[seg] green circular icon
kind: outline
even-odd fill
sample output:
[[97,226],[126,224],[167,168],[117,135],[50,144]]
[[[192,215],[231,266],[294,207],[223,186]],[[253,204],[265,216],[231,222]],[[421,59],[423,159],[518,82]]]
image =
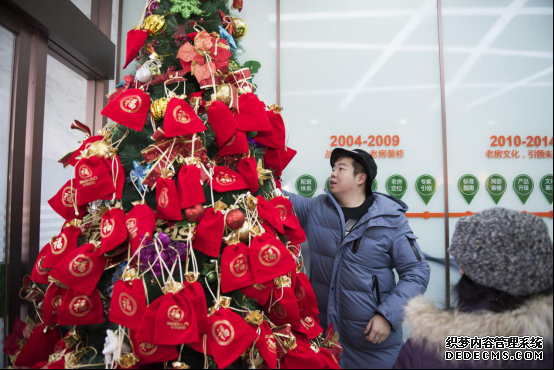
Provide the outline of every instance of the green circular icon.
[[386,183],[386,187],[387,191],[390,195],[395,197],[401,199],[407,191],[408,187],[408,182],[403,176],[399,175],[394,175],[389,177]]
[[540,184],[541,190],[551,205],[553,202],[553,194],[554,178],[552,174],[543,177]]
[[433,176],[429,175],[421,175],[416,181],[416,189],[419,194],[422,198],[427,205],[435,193],[437,189],[437,185],[436,180]]
[[317,181],[313,176],[309,175],[302,175],[297,179],[296,184],[296,189],[299,195],[301,195],[310,198],[314,195],[317,190]]
[[505,178],[500,175],[496,174],[491,176],[487,179],[486,186],[487,190],[493,199],[496,204],[498,204],[503,196],[507,189],[507,182]]
[[326,182],[325,187],[326,189],[330,191],[331,190],[330,187],[330,177],[329,177]]
[[374,179],[372,183],[372,184],[371,188],[373,192],[377,191],[378,189],[378,183],[377,179]]
[[514,190],[522,202],[524,205],[532,193],[534,189],[534,182],[530,176],[526,175],[519,175],[514,179],[513,186]]
[[479,190],[480,189],[480,185],[479,181],[476,176],[468,174],[461,177],[458,183],[458,188],[461,193],[466,200],[468,204],[470,204]]

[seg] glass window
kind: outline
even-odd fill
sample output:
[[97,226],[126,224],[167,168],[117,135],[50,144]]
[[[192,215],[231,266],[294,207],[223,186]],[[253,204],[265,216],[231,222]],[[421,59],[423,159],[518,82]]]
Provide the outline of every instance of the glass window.
[[[11,32],[0,26],[0,53],[3,57],[5,62],[0,64],[0,80],[8,83],[0,84],[0,176],[3,180],[0,183],[0,332],[4,331],[4,321],[6,301],[6,274],[5,263],[6,229],[6,208],[8,177],[9,145],[10,136],[11,104],[11,86],[13,66],[14,46],[14,36]],[[0,350],[3,349],[3,335],[0,339]],[[0,367],[3,367],[3,362],[4,356],[0,356]]]
[[92,0],[71,0],[71,2],[75,5],[90,19],[91,15],[92,4]]
[[76,119],[85,123],[86,111],[87,81],[50,55],[47,60],[47,72],[44,129],[42,173],[41,204],[40,243],[41,248],[48,243],[51,237],[58,235],[64,221],[60,216],[55,213],[47,203],[73,175],[73,167],[64,168],[58,161],[62,157],[79,146],[78,141],[83,139],[84,135],[80,131],[70,130],[71,123]]

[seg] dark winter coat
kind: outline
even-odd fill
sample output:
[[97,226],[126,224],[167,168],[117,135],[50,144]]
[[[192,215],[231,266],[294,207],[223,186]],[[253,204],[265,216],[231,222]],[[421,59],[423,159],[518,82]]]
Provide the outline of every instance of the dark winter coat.
[[[374,201],[367,213],[346,237],[344,215],[335,198],[327,190],[325,195],[311,199],[288,193],[307,236],[310,247],[311,271],[311,281],[318,300],[321,324],[325,329],[331,321],[339,333],[344,352],[340,363],[343,368],[391,368],[403,343],[402,324],[404,320],[404,309],[409,299],[425,292],[429,281],[430,271],[406,218],[407,205],[398,199],[374,192]],[[378,313],[386,318],[394,329],[386,341],[376,345],[366,341],[364,331],[368,323]],[[400,280],[397,284],[393,269],[397,271]],[[353,246],[359,242],[357,253],[353,253]]]
[[[453,310],[448,311],[439,309],[422,297],[418,297],[410,301],[406,309],[406,319],[411,329],[410,337],[402,349],[394,368],[401,369],[425,369],[448,368],[473,369],[496,368],[529,369],[553,369],[553,296],[531,299],[518,309],[497,313],[477,308],[469,311]],[[484,349],[445,349],[445,341],[448,336],[464,336],[469,338],[525,336],[543,338],[542,361],[538,360],[519,361],[505,360],[445,360],[456,352],[466,351],[470,355],[477,352],[482,359]],[[510,356],[520,356],[514,352],[507,351],[503,355]],[[487,352],[505,351],[494,349]]]

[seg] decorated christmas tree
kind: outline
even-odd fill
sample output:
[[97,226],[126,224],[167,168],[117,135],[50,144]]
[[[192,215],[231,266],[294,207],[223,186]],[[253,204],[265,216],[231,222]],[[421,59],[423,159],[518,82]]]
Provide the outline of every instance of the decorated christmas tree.
[[36,306],[36,319],[18,320],[4,347],[15,366],[45,368],[135,368],[149,366],[176,368],[337,368],[341,349],[332,327],[323,334],[314,292],[305,273],[299,244],[307,240],[289,200],[279,191],[282,172],[297,152],[285,145],[285,127],[280,107],[259,101],[253,81],[254,63],[241,66],[236,57],[241,53],[239,41],[247,32],[246,22],[235,15],[243,9],[240,0],[176,0],[149,0],[137,28],[128,32],[127,64],[138,59],[136,75],[126,77],[109,96],[102,113],[110,121],[96,136],[82,123],[75,121],[71,127],[86,134],[80,147],[60,160],[63,166],[72,168],[73,178],[48,202],[66,221],[61,231],[42,249],[30,277],[25,278],[20,296]]

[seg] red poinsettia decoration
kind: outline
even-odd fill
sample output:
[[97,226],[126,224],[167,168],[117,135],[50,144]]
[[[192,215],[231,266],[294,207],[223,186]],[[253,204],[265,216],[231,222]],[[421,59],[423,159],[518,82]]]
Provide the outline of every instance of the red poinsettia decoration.
[[32,329],[28,324],[24,322],[18,317],[15,318],[14,328],[13,332],[6,337],[4,341],[4,347],[3,352],[10,356],[16,356],[23,347],[25,343],[28,339],[32,331]]
[[202,32],[189,34],[188,39],[193,40],[193,44],[186,42],[179,50],[177,56],[180,60],[184,71],[191,72],[202,86],[202,81],[211,80],[212,76],[219,72],[226,74],[228,70],[229,59],[232,55],[227,44],[226,40],[221,39],[218,34],[210,34],[204,30]]

